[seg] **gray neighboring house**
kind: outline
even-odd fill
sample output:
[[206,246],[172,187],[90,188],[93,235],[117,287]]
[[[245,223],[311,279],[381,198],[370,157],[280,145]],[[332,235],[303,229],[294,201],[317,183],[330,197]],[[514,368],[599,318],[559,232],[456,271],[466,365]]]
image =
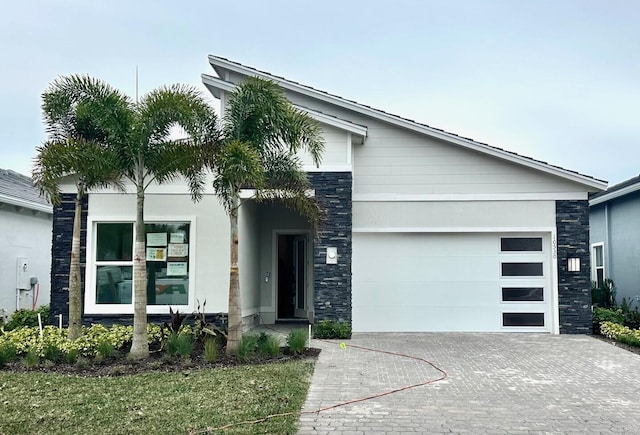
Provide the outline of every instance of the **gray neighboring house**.
[[[35,305],[49,304],[50,290],[52,207],[33,185],[31,178],[11,170],[0,169],[0,316],[6,316],[12,313],[18,308],[31,308]],[[34,286],[32,278],[37,278],[38,283]]]
[[592,280],[599,285],[606,278],[612,279],[616,287],[618,304],[625,298],[636,302],[640,301],[640,176],[636,176],[590,197],[590,238],[592,265]]

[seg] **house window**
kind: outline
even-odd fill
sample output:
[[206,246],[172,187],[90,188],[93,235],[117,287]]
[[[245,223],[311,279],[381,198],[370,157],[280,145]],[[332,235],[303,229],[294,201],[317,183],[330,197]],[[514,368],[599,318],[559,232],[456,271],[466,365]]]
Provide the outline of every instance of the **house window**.
[[[189,254],[190,224],[186,222],[145,223],[147,278],[147,305],[187,305],[189,301]],[[135,237],[134,223],[102,222],[96,224],[95,269],[95,305],[113,304],[120,305],[132,304],[133,282],[133,248]]]
[[592,280],[596,282],[597,287],[600,287],[604,282],[605,277],[604,254],[604,245],[602,244],[592,245],[592,251],[593,265]]

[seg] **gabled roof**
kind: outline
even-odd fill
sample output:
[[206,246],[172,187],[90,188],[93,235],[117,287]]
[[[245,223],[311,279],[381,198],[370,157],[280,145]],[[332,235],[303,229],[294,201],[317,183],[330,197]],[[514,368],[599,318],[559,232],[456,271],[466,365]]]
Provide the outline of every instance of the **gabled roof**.
[[619,198],[634,192],[640,191],[640,175],[624,181],[611,187],[605,191],[592,195],[589,200],[590,207],[592,206],[607,202],[613,199]]
[[[466,148],[551,174],[568,180],[588,186],[596,191],[606,189],[608,182],[525,156],[451,133],[419,122],[382,111],[360,103],[277,76],[221,57],[210,55],[209,62],[220,78],[225,78],[225,71],[231,71],[242,75],[259,77],[273,81],[285,89],[297,93],[343,108],[404,128]],[[210,77],[203,74],[203,81]]]
[[31,178],[10,170],[0,169],[0,203],[10,204],[15,206],[27,208],[38,211],[52,213],[52,207],[44,197],[40,196],[39,190],[34,186]]

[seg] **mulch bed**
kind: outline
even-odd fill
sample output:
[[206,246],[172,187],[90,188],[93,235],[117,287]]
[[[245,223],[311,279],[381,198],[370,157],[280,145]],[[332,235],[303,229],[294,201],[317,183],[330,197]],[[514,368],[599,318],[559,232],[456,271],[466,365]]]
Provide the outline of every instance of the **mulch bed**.
[[215,369],[250,364],[269,364],[295,360],[314,359],[319,355],[320,349],[312,348],[306,349],[302,354],[292,354],[284,347],[279,357],[255,356],[244,362],[240,362],[234,357],[228,357],[222,352],[215,363],[210,363],[205,360],[201,352],[195,351],[190,358],[169,357],[158,350],[151,353],[148,359],[136,360],[127,359],[126,354],[112,358],[106,358],[100,361],[85,359],[74,364],[62,363],[55,364],[49,361],[43,361],[36,367],[28,369],[22,361],[5,364],[0,370],[6,372],[33,372],[56,373],[64,375],[91,377],[107,377],[122,376],[153,372],[183,372],[187,376],[190,370],[207,369]]

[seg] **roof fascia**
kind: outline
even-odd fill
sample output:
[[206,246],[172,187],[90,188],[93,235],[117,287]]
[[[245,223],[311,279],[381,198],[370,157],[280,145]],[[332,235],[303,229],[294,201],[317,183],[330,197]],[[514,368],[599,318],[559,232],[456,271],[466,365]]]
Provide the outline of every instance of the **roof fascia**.
[[598,180],[560,168],[554,167],[543,162],[539,162],[463,138],[454,135],[446,132],[437,130],[397,116],[379,111],[296,83],[226,60],[210,55],[209,62],[216,72],[222,68],[241,74],[249,76],[255,76],[273,81],[284,88],[352,111],[432,137],[452,143],[466,148],[551,174],[556,176],[600,190],[606,190],[607,182]]
[[[364,139],[367,137],[368,130],[367,126],[363,126],[322,113],[305,107],[296,105],[292,105],[297,109],[307,114],[312,118],[321,123],[332,126],[351,133]],[[220,90],[230,92],[236,88],[236,85],[206,74],[202,74],[202,80],[206,87],[219,99]]]
[[640,182],[635,184],[631,185],[615,191],[608,193],[602,195],[589,201],[589,205],[593,206],[607,202],[614,199],[619,198],[626,195],[640,190]]
[[31,201],[13,197],[4,194],[0,194],[0,202],[37,211],[44,212],[49,214],[53,214],[53,210],[52,206]]

